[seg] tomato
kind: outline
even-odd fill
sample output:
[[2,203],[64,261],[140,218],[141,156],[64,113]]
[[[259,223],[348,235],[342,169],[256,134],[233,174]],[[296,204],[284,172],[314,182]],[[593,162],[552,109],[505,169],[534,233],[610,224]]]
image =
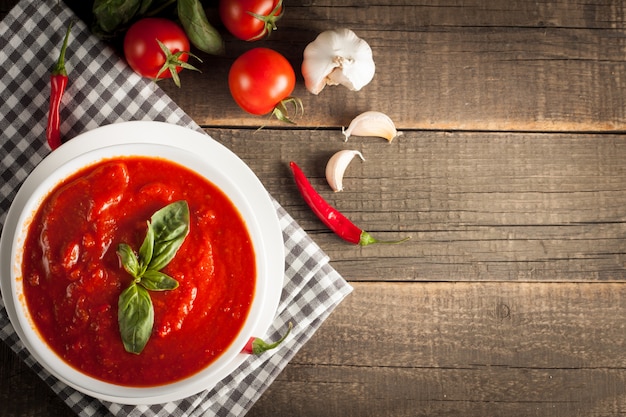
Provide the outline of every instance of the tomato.
[[295,86],[295,73],[291,65],[286,58],[276,51],[266,48],[255,48],[246,52],[237,58],[232,65],[229,72],[229,86],[231,94],[236,103],[244,110],[254,115],[263,115],[273,111],[285,100],[289,100]]
[[248,41],[254,41],[269,36],[272,30],[276,30],[276,21],[282,17],[283,11],[282,0],[220,0],[219,8],[219,12],[221,20],[230,33],[240,39]]
[[[183,69],[188,59],[190,44],[188,37],[182,28],[171,20],[163,18],[144,18],[133,24],[128,30],[125,36],[123,45],[125,58],[134,71],[145,77],[154,78],[170,78]],[[168,51],[163,51],[157,40],[164,44]]]

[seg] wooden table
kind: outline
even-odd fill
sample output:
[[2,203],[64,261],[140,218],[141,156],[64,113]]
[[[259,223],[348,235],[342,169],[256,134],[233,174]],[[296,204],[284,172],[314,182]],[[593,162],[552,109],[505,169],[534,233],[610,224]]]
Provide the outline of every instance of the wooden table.
[[[181,90],[168,81],[160,84],[192,118],[249,164],[267,188],[332,258],[332,264],[354,287],[354,291],[329,318],[250,411],[249,416],[613,416],[626,411],[626,269],[626,8],[620,0],[564,1],[531,0],[425,0],[414,6],[394,0],[387,5],[365,0],[286,0],[286,15],[270,39],[254,46],[226,36],[228,55],[218,58],[203,55],[202,73],[184,72]],[[281,51],[299,71],[295,95],[301,97],[306,111],[294,127],[245,114],[230,99],[226,77],[232,60],[248,48],[262,45]],[[322,30],[348,26],[371,45],[377,66],[375,79],[359,93],[329,86],[317,96],[306,92],[299,70],[304,47]],[[63,415],[69,410],[4,344],[0,344],[0,414],[15,416]],[[362,227],[384,239],[412,235],[411,241],[397,246],[352,247],[328,231],[304,204],[287,169],[290,159],[298,162],[324,196]],[[390,114],[404,135],[391,142],[375,138],[352,138],[345,144],[340,128],[365,109]],[[324,165],[331,154],[343,148],[363,151],[367,161],[351,163],[345,179],[346,191],[333,194],[324,181]],[[1,0],[3,14],[16,0]]]

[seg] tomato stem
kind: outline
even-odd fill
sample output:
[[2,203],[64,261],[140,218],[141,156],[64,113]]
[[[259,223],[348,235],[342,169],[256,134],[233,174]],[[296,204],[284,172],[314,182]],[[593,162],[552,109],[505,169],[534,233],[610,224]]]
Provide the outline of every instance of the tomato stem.
[[290,96],[282,100],[276,105],[271,114],[271,116],[275,116],[278,120],[292,124],[296,124],[289,118],[289,112],[286,105],[288,104],[292,104],[294,108],[294,116],[297,116],[299,109],[301,114],[303,114],[304,110],[302,102],[299,98]]
[[279,0],[273,10],[266,16],[251,12],[252,11],[247,11],[248,14],[260,20],[264,23],[264,29],[257,35],[251,38],[247,39],[247,41],[255,41],[265,37],[269,37],[273,31],[277,29],[276,23],[284,14],[284,10],[282,6],[283,1]]
[[201,62],[203,61],[200,58],[188,51],[179,51],[173,54],[170,49],[164,44],[160,40],[156,39],[165,57],[165,62],[155,77],[155,81],[159,81],[161,74],[166,71],[169,71],[176,86],[180,88],[181,84],[177,68],[179,67],[196,71],[201,72],[199,69],[181,59],[181,55],[187,55],[196,59]]

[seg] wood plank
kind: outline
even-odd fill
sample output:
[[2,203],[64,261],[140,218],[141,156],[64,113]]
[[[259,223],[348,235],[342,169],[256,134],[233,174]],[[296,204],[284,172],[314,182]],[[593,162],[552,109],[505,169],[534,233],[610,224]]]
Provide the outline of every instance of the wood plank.
[[16,0],[0,0],[0,20],[2,20],[8,13],[12,8],[16,2],[14,1]]
[[[625,24],[624,10],[616,1],[587,6],[573,1],[559,2],[512,2],[502,0],[486,2],[432,1],[413,6],[365,4],[361,1],[335,5],[304,2],[303,7],[290,5],[280,27],[269,40],[251,45],[238,42],[226,33],[227,53],[224,57],[203,57],[202,73],[185,73],[182,80],[194,86],[194,90],[178,89],[168,82],[161,83],[169,95],[200,124],[208,126],[227,125],[252,126],[281,124],[263,117],[250,116],[236,107],[228,91],[227,76],[232,61],[244,51],[254,46],[267,46],[285,54],[296,70],[299,81],[294,94],[303,99],[306,114],[296,122],[304,127],[333,127],[345,125],[359,112],[374,109],[388,113],[403,129],[539,131],[622,131],[626,126],[626,80],[621,76],[626,68],[623,58],[626,40],[622,35]],[[371,45],[378,68],[374,80],[360,92],[349,92],[341,87],[326,88],[319,96],[313,96],[304,89],[300,69],[304,47],[321,31],[338,27],[350,27]]]
[[17,3],[16,0],[0,0],[0,12],[5,13],[6,13]]
[[355,290],[330,317],[251,410],[249,416],[287,415],[398,416],[435,415],[456,416],[511,415],[520,416],[605,416],[621,414],[626,406],[626,360],[622,353],[626,338],[626,328],[622,319],[626,314],[626,284],[514,283],[354,283]]
[[[551,27],[596,28],[619,27],[623,19],[624,11],[621,2],[613,0],[598,1],[582,4],[568,0],[556,2],[523,0],[500,1],[466,0],[422,0],[417,4],[409,4],[404,0],[387,0],[383,3],[369,0],[294,0],[287,3],[290,11],[298,6],[319,12],[308,19],[326,25],[331,21],[341,19],[361,27],[372,21],[373,9],[385,7],[388,11],[374,17],[381,17],[383,26],[432,28],[449,26],[486,27],[492,26],[503,27]],[[412,8],[407,14],[398,13]]]
[[[336,268],[349,280],[414,280],[437,281],[457,280],[588,281],[621,281],[625,279],[626,229],[626,167],[626,138],[619,135],[597,135],[416,132],[408,131],[391,143],[375,138],[351,138],[346,144],[339,129],[303,131],[297,134],[284,130],[206,129],[209,134],[239,155],[262,180],[267,189],[313,237],[331,257]],[[411,235],[411,242],[393,246],[354,247],[338,239],[306,207],[295,187],[288,166],[290,159],[298,162],[319,192],[360,226],[385,240]],[[365,156],[366,162],[355,160],[350,164],[344,180],[345,191],[333,194],[324,177],[324,167],[330,156],[339,149],[359,149]]]
[[38,417],[61,416],[70,416],[75,414],[20,358],[14,353],[6,343],[0,343],[0,404],[0,416],[19,416]]
[[[583,4],[568,0],[558,2],[522,0],[513,0],[509,1],[495,0],[487,3],[481,0],[423,0],[416,4],[409,4],[404,0],[387,0],[383,3],[370,0],[289,0],[285,5],[287,11],[280,26],[290,27],[288,22],[297,22],[293,27],[298,28],[313,24],[325,28],[338,21],[360,28],[368,25],[374,22],[401,29],[405,27],[434,28],[438,26],[497,27],[560,27],[583,28],[620,28],[624,18],[624,11],[621,2],[614,0],[604,0]],[[65,2],[82,16],[86,16],[90,11],[94,0],[66,0]],[[216,1],[204,1],[209,16],[215,26],[223,27],[215,14]],[[0,0],[0,10],[11,8],[18,0]],[[287,20],[288,14],[292,14],[291,18]]]

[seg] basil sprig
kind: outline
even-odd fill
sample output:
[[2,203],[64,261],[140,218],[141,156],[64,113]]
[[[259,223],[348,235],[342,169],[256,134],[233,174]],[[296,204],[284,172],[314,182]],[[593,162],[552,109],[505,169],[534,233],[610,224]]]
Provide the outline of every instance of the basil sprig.
[[175,279],[160,271],[174,258],[189,231],[189,208],[187,202],[182,200],[170,204],[154,213],[148,223],[147,233],[137,255],[127,243],[118,244],[117,254],[124,268],[135,280],[120,295],[118,305],[118,324],[125,350],[130,353],[139,354],[144,348],[152,332],[154,321],[154,308],[148,291],[157,291],[172,290],[178,287],[178,283]]

